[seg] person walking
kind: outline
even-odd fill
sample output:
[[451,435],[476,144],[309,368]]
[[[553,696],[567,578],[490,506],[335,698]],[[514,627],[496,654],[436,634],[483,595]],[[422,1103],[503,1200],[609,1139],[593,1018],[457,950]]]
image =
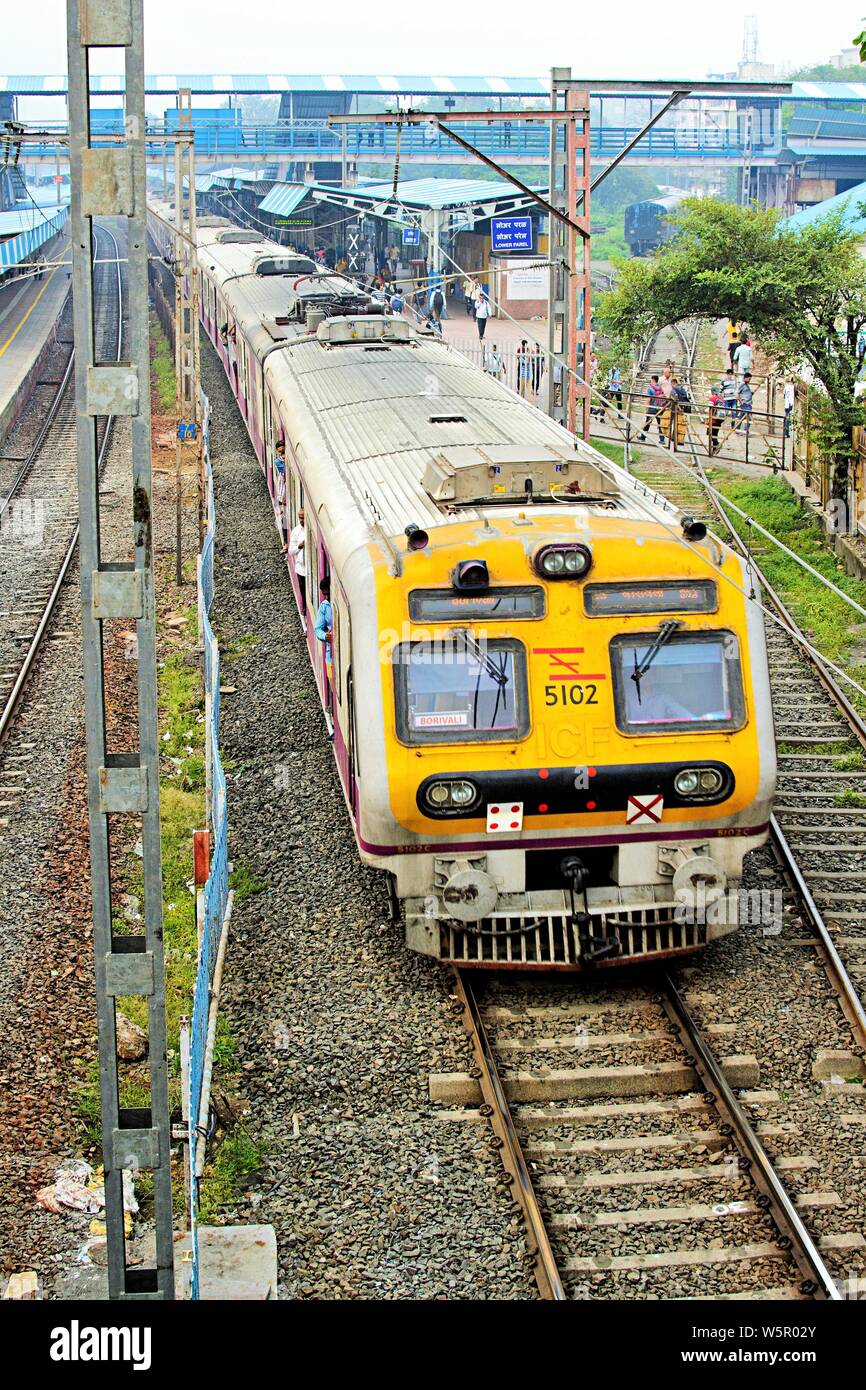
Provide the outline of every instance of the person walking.
[[297,523],[290,534],[288,550],[289,557],[293,559],[295,574],[298,584],[300,596],[300,607],[302,615],[306,613],[306,561],[305,538],[305,513],[302,507],[298,513]]
[[739,325],[736,321],[729,319],[727,327],[728,341],[728,352],[730,365],[733,369],[734,363],[734,354],[741,341],[741,337]]
[[790,438],[792,432],[793,416],[796,400],[796,389],[793,377],[789,377],[785,383],[783,391],[784,419],[784,438]]
[[736,426],[738,431],[748,433],[750,426],[753,407],[753,392],[751,384],[751,373],[746,371],[737,393],[739,419],[740,423]]
[[430,295],[429,307],[431,316],[438,324],[442,319],[445,307],[445,298],[443,293],[441,287],[437,285],[433,289]]
[[732,368],[727,368],[720,385],[720,393],[723,411],[730,416],[732,423],[735,419],[737,408],[737,385]]
[[475,316],[479,339],[483,341],[486,328],[487,321],[490,315],[490,306],[489,301],[483,290],[479,290],[478,296],[476,300]]
[[710,388],[707,421],[708,453],[712,457],[717,451],[719,446],[718,437],[724,406],[720,388],[714,384]]
[[646,417],[642,428],[638,436],[639,441],[643,442],[647,440],[647,432],[651,430],[654,422],[657,427],[660,441],[663,445],[666,441],[662,429],[660,418],[665,402],[665,396],[659,384],[659,375],[653,374],[646,392],[647,402]]
[[394,315],[402,316],[404,308],[404,301],[402,293],[398,285],[393,294],[391,300],[391,310]]
[[753,363],[752,358],[752,350],[749,339],[745,338],[738,346],[734,353],[734,365],[736,370],[738,381],[742,381],[746,373],[751,373]]

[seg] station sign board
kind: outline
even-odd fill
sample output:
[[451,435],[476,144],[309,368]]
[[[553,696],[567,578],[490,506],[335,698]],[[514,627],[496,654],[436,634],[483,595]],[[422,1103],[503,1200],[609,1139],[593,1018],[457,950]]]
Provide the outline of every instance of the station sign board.
[[491,219],[491,250],[493,254],[512,255],[519,252],[530,253],[534,252],[534,237],[532,216],[526,215]]
[[402,245],[420,245],[420,229],[417,227],[404,227],[402,230]]

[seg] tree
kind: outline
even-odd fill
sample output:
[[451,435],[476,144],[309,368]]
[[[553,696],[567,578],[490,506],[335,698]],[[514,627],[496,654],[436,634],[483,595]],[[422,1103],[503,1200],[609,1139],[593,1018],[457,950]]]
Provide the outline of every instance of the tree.
[[673,215],[678,235],[650,259],[626,261],[619,266],[616,286],[600,303],[597,314],[605,331],[620,349],[639,343],[669,324],[696,318],[713,321],[725,316],[745,324],[782,371],[807,364],[826,393],[829,411],[827,448],[833,463],[832,494],[845,497],[849,461],[852,456],[852,426],[863,423],[863,408],[855,398],[855,385],[863,360],[860,332],[866,327],[866,265],[858,249],[858,236],[845,230],[843,209],[796,230],[785,227],[776,211],[690,198]]
[[627,168],[620,166],[611,173],[602,183],[592,199],[592,206],[611,211],[618,211],[635,202],[655,199],[660,193],[654,175],[648,170]]

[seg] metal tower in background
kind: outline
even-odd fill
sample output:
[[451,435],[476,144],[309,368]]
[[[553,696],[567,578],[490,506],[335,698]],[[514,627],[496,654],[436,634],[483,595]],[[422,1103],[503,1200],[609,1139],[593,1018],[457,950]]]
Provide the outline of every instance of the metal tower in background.
[[743,64],[753,64],[757,62],[758,56],[758,20],[756,15],[752,14],[744,17],[743,47],[742,60]]

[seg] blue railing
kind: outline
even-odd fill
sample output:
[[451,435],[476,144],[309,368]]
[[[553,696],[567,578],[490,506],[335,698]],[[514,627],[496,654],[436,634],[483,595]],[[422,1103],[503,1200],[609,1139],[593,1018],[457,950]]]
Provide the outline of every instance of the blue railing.
[[[278,122],[264,125],[197,122],[193,111],[196,158],[200,163],[218,157],[282,156],[309,159],[340,160],[343,147],[343,130],[321,121]],[[714,122],[655,126],[636,146],[635,154],[659,159],[709,157],[734,160],[742,155],[745,142],[745,124],[731,111],[730,118]],[[490,122],[454,123],[452,128],[483,152],[503,159],[544,159],[548,151],[548,132],[546,126],[510,123],[491,117]],[[372,123],[346,127],[346,148],[349,159],[369,162],[396,154],[397,138],[396,126]],[[404,126],[400,141],[401,155],[465,162],[466,156],[454,142],[432,125]],[[591,127],[591,150],[594,157],[612,156],[637,135],[640,127],[597,125]],[[780,147],[778,123],[769,119],[757,121],[752,137],[752,156],[776,154]],[[54,152],[54,144],[28,145],[28,155],[37,156]],[[162,144],[151,143],[147,152],[153,158],[161,156]],[[158,120],[148,126],[155,134],[163,131],[163,122]]]

